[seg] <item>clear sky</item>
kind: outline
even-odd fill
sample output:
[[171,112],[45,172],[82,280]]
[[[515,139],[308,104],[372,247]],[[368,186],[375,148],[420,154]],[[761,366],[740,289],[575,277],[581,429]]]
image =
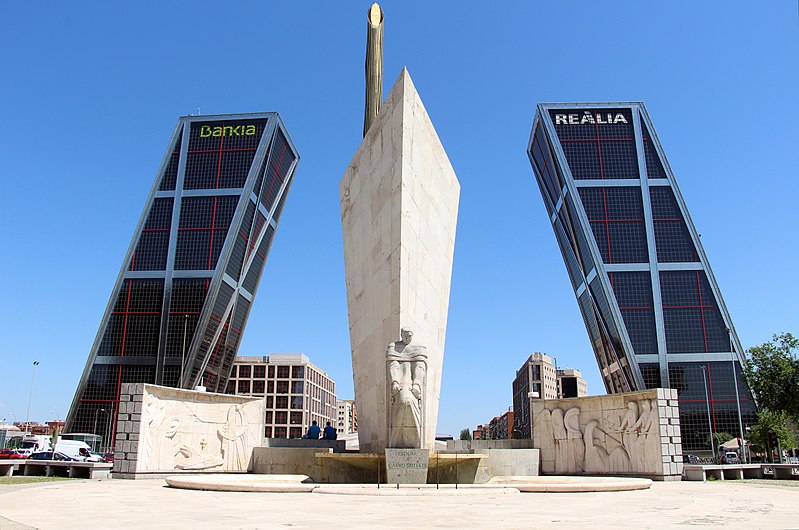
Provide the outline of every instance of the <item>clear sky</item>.
[[[511,380],[530,352],[543,351],[585,374],[591,394],[605,393],[588,338],[525,151],[537,101],[644,101],[672,166],[744,347],[759,344],[781,331],[799,332],[797,246],[799,25],[796,0],[728,1],[698,2],[385,2],[384,96],[403,66],[407,66],[462,185],[438,432],[456,435],[460,428],[486,422],[512,405]],[[239,353],[303,352],[336,380],[339,398],[353,397],[338,189],[339,180],[362,138],[366,2],[13,2],[4,4],[0,30],[2,80],[0,84],[0,154],[3,204],[0,213],[0,418],[25,420],[34,359],[40,360],[29,417],[42,422],[66,415],[115,280],[178,116],[192,114],[279,111],[302,157],[265,270]]]

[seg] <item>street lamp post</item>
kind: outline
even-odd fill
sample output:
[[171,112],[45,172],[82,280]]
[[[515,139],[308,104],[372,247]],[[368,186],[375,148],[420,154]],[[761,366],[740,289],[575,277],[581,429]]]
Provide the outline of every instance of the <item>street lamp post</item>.
[[[746,449],[747,463],[751,463],[751,454],[750,447],[748,441],[745,445]],[[750,437],[751,427],[747,426],[746,429],[747,441]]]
[[735,360],[736,357],[731,335],[731,328],[726,328],[728,336],[731,355],[731,363],[733,374],[737,411],[739,427],[739,434],[741,442],[739,449],[744,460],[746,464],[746,456],[742,446],[745,440],[744,437],[744,431],[742,421],[737,375]]
[[107,452],[114,452],[114,440],[112,439],[113,433],[112,429],[113,409],[110,411],[106,411],[107,421],[106,437],[107,439]]
[[98,408],[100,409],[96,409],[95,414],[94,426],[93,430],[93,434],[97,435],[97,424],[99,411],[107,414],[107,411],[103,408]]
[[186,351],[187,329],[187,325],[188,315],[184,315],[183,343],[181,364],[180,371],[181,369],[180,376],[180,381],[179,388],[183,389],[183,375],[185,368],[185,355]]
[[28,434],[29,426],[29,422],[30,410],[32,398],[32,394],[34,386],[35,377],[35,373],[36,367],[41,363],[37,360],[33,360],[33,371],[30,391],[29,396],[29,401],[27,410],[26,421],[26,434]]
[[706,402],[708,419],[709,428],[712,453],[713,459],[716,456],[715,443],[713,436],[713,432],[711,418],[707,380],[707,372],[705,366],[701,366],[703,373],[703,378],[706,398]]

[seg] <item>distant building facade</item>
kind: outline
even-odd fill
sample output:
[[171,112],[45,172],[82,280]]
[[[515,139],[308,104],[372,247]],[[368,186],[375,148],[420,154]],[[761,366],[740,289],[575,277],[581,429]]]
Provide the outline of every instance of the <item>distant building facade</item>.
[[226,391],[227,394],[265,397],[266,405],[265,430],[264,435],[268,438],[300,438],[306,433],[313,420],[322,428],[329,420],[333,426],[336,421],[337,408],[336,404],[335,383],[326,373],[310,362],[307,356],[297,353],[274,353],[267,356],[241,356],[235,358]]
[[23,422],[14,424],[23,432],[27,434],[40,435],[46,435],[51,434],[50,427],[46,424],[40,424],[36,422]]
[[583,397],[588,395],[588,391],[587,384],[579,370],[568,368],[557,370],[557,380],[558,396],[561,398]]
[[500,440],[518,438],[519,436],[514,436],[515,421],[514,410],[512,406],[505,413],[492,419],[488,425],[487,433],[484,433],[484,439],[491,439]]
[[[736,434],[756,421],[756,407],[741,372],[744,354],[703,246],[643,103],[624,103],[538,104],[528,147],[528,155],[580,309],[606,390],[612,394],[660,387],[678,390],[683,450],[708,450],[709,430]],[[738,405],[744,424],[738,424]]]
[[472,437],[473,440],[477,440],[486,439],[487,433],[487,429],[484,429],[484,425],[479,425],[473,430]]
[[338,435],[349,434],[357,432],[357,411],[354,400],[337,400],[337,418],[336,427]]
[[558,395],[557,374],[553,359],[541,352],[536,352],[531,355],[517,372],[512,385],[513,393],[514,429],[520,433],[520,437],[529,438],[531,430],[530,421],[530,415],[529,392],[536,392],[539,399],[556,399]]
[[106,441],[115,439],[121,385],[125,383],[146,383],[190,389],[202,384],[211,392],[224,392],[299,158],[279,116],[275,113],[181,117],[173,131],[107,305],[66,420],[67,432],[101,434]]

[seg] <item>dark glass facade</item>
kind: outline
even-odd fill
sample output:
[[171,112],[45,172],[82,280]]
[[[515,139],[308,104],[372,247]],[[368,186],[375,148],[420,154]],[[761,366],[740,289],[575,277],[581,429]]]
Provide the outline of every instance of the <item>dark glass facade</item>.
[[251,114],[181,117],[174,131],[97,334],[67,419],[66,429],[73,432],[95,432],[112,441],[119,408],[119,390],[122,383],[146,382],[188,389],[203,383],[212,393],[224,391],[299,157],[277,113]]
[[743,426],[755,423],[755,403],[741,376],[742,350],[697,234],[648,115],[642,103],[608,104],[539,104],[527,151],[559,246],[582,313],[607,391],[613,393],[660,387],[677,388],[680,402],[683,446],[686,451],[706,449],[709,430],[739,434],[733,367],[737,375]]

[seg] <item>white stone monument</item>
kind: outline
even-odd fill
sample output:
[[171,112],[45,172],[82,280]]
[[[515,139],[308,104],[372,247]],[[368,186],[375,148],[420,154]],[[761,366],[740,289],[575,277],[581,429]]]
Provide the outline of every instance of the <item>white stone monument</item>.
[[414,332],[413,342],[427,348],[426,384],[423,392],[424,424],[421,447],[433,450],[437,420],[460,186],[447,156],[407,71],[403,69],[345,172],[340,185],[346,277],[355,397],[359,413],[359,444],[362,452],[380,452],[388,446],[388,391],[386,363],[387,346],[398,340],[402,327]]
[[247,472],[251,467],[253,448],[262,444],[264,430],[265,398],[218,394],[172,388],[140,383],[124,383],[121,388],[115,452],[114,477],[129,478],[151,474],[185,472]]
[[683,468],[677,391],[673,389],[653,389],[639,392],[554,400],[532,400],[531,412],[533,423],[532,434],[534,445],[541,453],[541,469],[544,474],[567,475],[625,475],[646,476],[660,480],[679,480]]

